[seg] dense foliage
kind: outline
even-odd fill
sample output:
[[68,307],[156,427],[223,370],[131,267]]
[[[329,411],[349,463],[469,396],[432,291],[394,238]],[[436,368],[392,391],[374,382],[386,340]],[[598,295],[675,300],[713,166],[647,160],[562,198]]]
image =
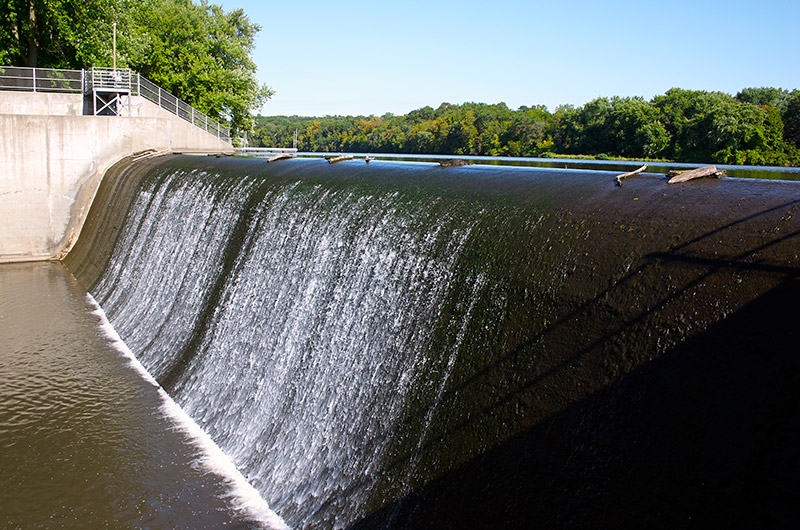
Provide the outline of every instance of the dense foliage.
[[272,93],[267,87],[260,86],[255,77],[256,67],[250,56],[259,26],[251,22],[241,9],[226,12],[220,7],[203,0],[199,4],[189,0],[7,0],[7,8],[0,16],[0,65],[64,68],[83,68],[112,65],[112,23],[117,22],[117,66],[132,68],[200,110],[217,119],[230,121],[235,133],[252,128],[252,111],[258,109]]
[[381,117],[258,117],[256,131],[250,143],[257,146],[291,147],[297,130],[297,146],[301,151],[446,154],[522,156],[588,155],[602,158],[611,157],[760,165],[800,165],[800,90],[789,91],[771,88],[751,88],[742,90],[735,97],[719,92],[692,91],[675,88],[649,101],[639,98],[598,98],[581,107],[561,106],[552,114],[542,105],[511,110],[503,103],[493,105],[470,103],[459,105],[443,104],[437,109],[425,107],[401,116],[388,114]]

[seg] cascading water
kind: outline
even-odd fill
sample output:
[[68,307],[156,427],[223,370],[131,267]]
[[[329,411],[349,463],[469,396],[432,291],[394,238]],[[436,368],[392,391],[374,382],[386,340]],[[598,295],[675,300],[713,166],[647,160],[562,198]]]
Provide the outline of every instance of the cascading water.
[[[219,443],[290,524],[302,527],[324,523],[341,528],[359,515],[388,456],[388,440],[399,424],[410,389],[422,384],[443,387],[460,343],[456,340],[441,367],[431,355],[433,331],[450,321],[468,318],[480,290],[472,288],[464,309],[442,316],[460,254],[475,220],[453,219],[439,198],[411,199],[394,190],[381,193],[331,189],[294,180],[277,187],[264,183],[261,190],[247,177],[220,192],[211,185],[216,179],[202,171],[169,173],[148,183],[137,196],[109,267],[95,291],[114,324],[153,375],[176,396],[192,396],[180,404]],[[181,357],[193,335],[200,334],[199,346],[184,363]],[[226,255],[234,230],[242,237],[237,255]],[[213,307],[203,308],[216,282],[220,285]],[[229,261],[222,284],[217,276]]]
[[[367,520],[372,527],[413,527],[414,517],[430,517],[420,494],[429,483],[602,389],[718,322],[795,274],[798,253],[780,243],[765,246],[736,220],[754,216],[767,225],[797,209],[797,186],[774,193],[762,204],[710,218],[694,209],[686,221],[661,222],[651,214],[707,200],[701,192],[669,192],[628,182],[622,191],[600,183],[596,174],[525,169],[434,168],[426,165],[388,164],[385,170],[300,160],[267,165],[262,162],[177,157],[153,164],[135,193],[104,272],[94,281],[92,292],[135,355],[189,415],[205,429],[280,516],[295,528],[344,528]],[[712,254],[729,262],[780,263],[788,272],[757,270],[698,263]],[[717,185],[715,200],[727,204],[751,184]],[[573,474],[587,500],[604,495],[602,483],[592,487],[581,471]],[[575,431],[597,433],[585,417]],[[761,282],[739,287],[743,276]],[[523,520],[531,508],[516,508]],[[780,226],[795,229],[796,220]]]

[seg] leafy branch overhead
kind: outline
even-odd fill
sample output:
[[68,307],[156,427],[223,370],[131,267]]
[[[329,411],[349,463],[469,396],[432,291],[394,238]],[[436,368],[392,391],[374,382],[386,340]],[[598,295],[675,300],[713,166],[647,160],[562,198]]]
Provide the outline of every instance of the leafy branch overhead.
[[228,12],[204,0],[200,4],[187,0],[8,0],[8,10],[1,15],[0,40],[0,64],[63,68],[88,68],[92,66],[112,66],[112,23],[117,22],[117,66],[132,68],[212,117],[230,122],[235,133],[248,130],[253,126],[252,112],[258,110],[273,93],[268,87],[259,85],[255,75],[256,66],[251,57],[255,36],[261,28],[250,21],[241,8]]

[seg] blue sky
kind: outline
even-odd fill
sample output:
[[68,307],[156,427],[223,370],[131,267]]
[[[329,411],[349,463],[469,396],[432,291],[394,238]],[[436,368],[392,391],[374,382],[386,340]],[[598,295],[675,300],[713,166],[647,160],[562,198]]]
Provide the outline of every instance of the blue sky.
[[402,114],[427,105],[436,107],[443,102],[504,102],[511,108],[544,104],[552,111],[560,104],[582,105],[599,96],[640,96],[649,99],[673,87],[734,93],[746,87],[800,88],[800,0],[724,1],[672,0],[668,2],[556,0],[545,2],[512,0],[474,1],[439,0],[392,2],[352,0],[304,1],[210,0],[229,11],[241,7],[261,28],[253,55],[260,80],[278,92],[261,110],[262,115],[363,115]]

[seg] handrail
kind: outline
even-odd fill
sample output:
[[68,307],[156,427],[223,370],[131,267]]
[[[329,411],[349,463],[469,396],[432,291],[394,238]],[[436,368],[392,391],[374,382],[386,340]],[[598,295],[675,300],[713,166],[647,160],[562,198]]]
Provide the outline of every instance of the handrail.
[[71,70],[59,69],[0,66],[0,90],[43,92],[80,93],[84,92],[84,75],[83,70]]
[[231,142],[230,129],[175,96],[139,74],[127,68],[106,68],[94,67],[90,70],[74,70],[0,66],[0,90],[39,92],[50,92],[87,94],[94,91],[123,93],[127,95],[144,97],[158,106],[227,142]]
[[131,79],[131,93],[145,98],[187,121],[227,142],[231,142],[230,129],[222,125],[214,119],[183,101],[137,73],[133,73]]
[[131,70],[126,68],[110,68],[92,67],[91,72],[91,86],[96,90],[131,91],[132,87],[132,77],[139,74],[133,74]]

